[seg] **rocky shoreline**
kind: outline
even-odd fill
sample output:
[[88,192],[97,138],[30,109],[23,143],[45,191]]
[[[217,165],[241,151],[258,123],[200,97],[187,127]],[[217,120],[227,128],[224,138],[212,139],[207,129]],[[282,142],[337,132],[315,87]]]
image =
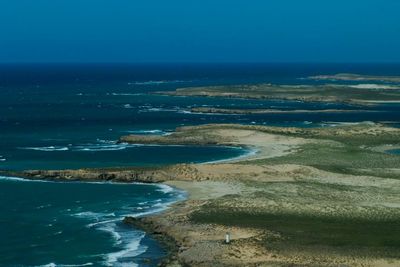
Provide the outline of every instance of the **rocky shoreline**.
[[[366,107],[373,106],[380,103],[397,102],[400,100],[399,87],[400,78],[395,76],[367,76],[352,74],[338,74],[336,75],[325,75],[310,77],[307,79],[321,81],[340,81],[347,82],[351,81],[368,82],[386,82],[397,83],[392,85],[372,84],[363,84],[359,85],[343,84],[336,84],[332,83],[318,85],[312,84],[288,85],[271,84],[267,83],[263,84],[248,84],[226,85],[179,88],[174,91],[160,91],[154,92],[155,94],[171,96],[184,97],[192,96],[201,97],[230,98],[249,99],[301,101],[305,102],[338,103],[354,105]],[[249,110],[235,111],[241,114],[248,114]],[[257,111],[261,113],[280,112],[278,109],[274,111]],[[210,107],[218,109],[220,107]]]
[[[169,252],[161,266],[301,266],[398,266],[397,251],[379,247],[372,250],[357,246],[343,249],[322,242],[319,246],[304,245],[288,238],[287,227],[280,230],[279,226],[293,219],[278,219],[278,225],[251,225],[247,222],[243,225],[241,220],[253,216],[266,216],[263,222],[267,222],[279,214],[298,214],[301,221],[311,214],[315,218],[340,218],[340,224],[335,224],[333,229],[340,228],[342,223],[355,217],[366,221],[355,229],[375,223],[374,215],[397,218],[398,194],[400,171],[394,167],[399,163],[398,156],[375,152],[372,146],[379,147],[385,144],[398,144],[400,130],[373,124],[355,125],[313,129],[284,128],[240,125],[207,125],[181,128],[170,135],[161,137],[133,135],[122,137],[120,141],[136,143],[140,140],[145,143],[180,144],[212,144],[250,147],[257,148],[257,153],[233,162],[198,164],[179,164],[165,167],[90,169],[79,170],[6,172],[2,173],[32,179],[47,179],[57,181],[95,181],[163,183],[188,192],[188,199],[174,204],[164,212],[139,219],[126,217],[124,223],[144,230],[160,242]],[[222,243],[226,232],[232,233],[232,242],[229,246]],[[294,225],[294,235],[301,233],[298,228],[305,224],[303,220]],[[332,166],[332,159],[339,168],[327,169],[323,166]],[[225,222],[225,216],[234,216]],[[354,232],[352,224],[347,231]],[[388,228],[384,221],[382,230]]]
[[2,171],[1,174],[9,176],[16,176],[28,179],[37,180],[66,181],[86,181],[117,182],[130,182],[153,183],[159,183],[165,181],[166,177],[163,173],[151,168],[146,169],[140,168],[134,168],[130,169],[124,169],[118,170],[112,169],[108,170],[104,169],[90,169],[68,170],[37,170],[15,171]]
[[[143,168],[139,167],[119,168],[93,169],[81,169],[51,170],[36,170],[14,171],[0,171],[0,175],[9,176],[15,176],[28,179],[35,180],[66,181],[109,182],[124,182],[129,183],[133,182],[144,183],[160,183],[172,180],[200,180],[204,178],[196,176],[196,170],[192,167],[197,164],[177,164],[158,167],[149,167]],[[188,174],[190,173],[194,174],[189,178]]]
[[191,108],[190,112],[194,113],[211,114],[225,114],[238,115],[261,114],[298,114],[303,113],[307,114],[307,113],[311,114],[318,113],[347,113],[368,112],[380,112],[375,110],[364,110],[350,109],[352,110],[339,109],[311,110],[291,110],[269,109],[226,109],[222,108],[202,107]]
[[158,224],[153,220],[146,218],[148,217],[139,218],[129,217],[125,217],[123,221],[124,224],[134,227],[134,228],[143,230],[148,235],[152,237],[153,239],[157,240],[167,253],[167,254],[161,261],[157,266],[164,267],[168,266],[177,261],[177,257],[179,249],[179,246],[176,240],[168,234],[168,232],[163,229],[162,225]]

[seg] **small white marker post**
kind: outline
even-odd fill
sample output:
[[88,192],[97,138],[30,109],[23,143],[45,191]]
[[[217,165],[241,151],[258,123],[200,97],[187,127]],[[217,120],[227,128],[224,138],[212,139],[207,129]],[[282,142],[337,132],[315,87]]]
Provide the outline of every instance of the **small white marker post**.
[[228,231],[225,236],[225,244],[229,244],[231,240],[230,234]]

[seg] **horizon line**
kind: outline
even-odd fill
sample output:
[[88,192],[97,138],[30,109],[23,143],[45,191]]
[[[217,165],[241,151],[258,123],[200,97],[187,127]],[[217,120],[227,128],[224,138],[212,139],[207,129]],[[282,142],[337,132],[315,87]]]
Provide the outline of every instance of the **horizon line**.
[[107,61],[101,62],[103,61],[37,61],[39,62],[31,61],[7,61],[1,62],[0,60],[0,65],[170,65],[174,64],[179,65],[222,65],[220,64],[229,65],[252,64],[256,65],[259,64],[299,64],[328,64],[332,65],[337,64],[356,64],[360,65],[375,64],[400,64],[400,61],[358,61],[348,62],[344,61],[336,62],[328,61],[324,62],[312,61],[256,61],[245,61],[241,62],[235,61],[218,61],[213,62],[195,61],[139,61],[135,62],[111,61],[107,62]]

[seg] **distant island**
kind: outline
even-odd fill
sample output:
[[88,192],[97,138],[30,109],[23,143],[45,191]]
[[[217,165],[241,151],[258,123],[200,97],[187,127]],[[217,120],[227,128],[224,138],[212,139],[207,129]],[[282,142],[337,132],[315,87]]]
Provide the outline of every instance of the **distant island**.
[[400,77],[396,76],[387,76],[363,75],[347,73],[339,73],[341,74],[329,75],[321,75],[308,77],[311,79],[316,80],[329,80],[348,81],[373,81],[388,82],[399,83],[400,81]]
[[[212,97],[233,98],[256,99],[279,99],[297,101],[320,102],[333,102],[346,103],[360,105],[370,105],[376,103],[391,103],[400,102],[400,84],[389,85],[375,84],[348,84],[344,85],[338,84],[312,85],[285,85],[263,84],[244,84],[242,85],[232,85],[212,86],[198,87],[180,88],[174,91],[162,91],[156,92],[156,94],[176,96],[201,96]],[[347,80],[368,81],[372,80],[377,81],[384,81],[389,80],[392,82],[400,82],[400,77],[363,76],[359,75],[341,74],[335,75],[315,76],[310,78],[319,80],[330,79],[333,77],[343,80]]]
[[[147,216],[124,215],[123,226],[143,230],[161,243],[168,253],[159,266],[201,266],[400,266],[400,155],[400,128],[393,123],[357,121],[359,113],[367,116],[384,118],[393,108],[386,103],[400,103],[400,77],[365,76],[349,74],[311,77],[318,80],[334,78],[345,81],[375,81],[379,83],[319,84],[281,85],[265,84],[223,85],[180,88],[173,91],[162,90],[142,96],[146,102],[150,97],[166,99],[174,104],[177,97],[210,97],[222,99],[205,105],[196,105],[191,98],[183,108],[168,109],[181,116],[191,116],[205,120],[204,124],[177,127],[167,132],[161,130],[129,131],[118,134],[118,140],[106,143],[105,149],[135,147],[213,147],[243,150],[241,155],[225,159],[216,159],[210,152],[209,161],[201,163],[189,162],[177,164],[141,165],[137,167],[89,168],[85,169],[2,171],[1,175],[37,180],[68,181],[161,183],[187,192],[187,199],[179,201],[165,211]],[[305,127],[298,125],[285,127],[284,123],[275,127],[253,123],[254,115],[300,116],[296,120],[304,123],[312,114],[324,116],[355,115],[355,121],[316,124]],[[286,101],[284,105],[271,104],[267,101],[261,105],[239,104],[223,105],[230,98],[257,100],[276,100],[280,103]],[[217,114],[225,115],[221,119],[232,118],[228,123],[214,123]],[[251,119],[244,123],[235,119],[246,116]],[[165,117],[165,112],[155,109],[160,114],[161,122]],[[394,109],[391,119],[397,114]],[[231,242],[225,242],[227,235]],[[138,110],[143,107],[140,101]]]

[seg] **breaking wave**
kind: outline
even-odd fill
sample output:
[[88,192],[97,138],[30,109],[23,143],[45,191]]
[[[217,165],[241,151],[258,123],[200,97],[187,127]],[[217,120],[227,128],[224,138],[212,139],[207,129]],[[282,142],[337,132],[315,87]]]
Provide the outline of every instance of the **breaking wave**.
[[72,214],[70,215],[72,216],[86,220],[89,222],[86,226],[109,234],[113,241],[114,247],[118,250],[103,255],[104,261],[103,265],[110,266],[137,266],[133,261],[135,257],[139,256],[147,251],[148,247],[141,243],[146,234],[142,231],[124,227],[122,220],[127,216],[134,217],[141,217],[163,211],[168,208],[170,204],[184,197],[183,193],[167,185],[154,185],[158,188],[156,190],[164,195],[168,196],[169,200],[161,199],[161,198],[149,201],[143,201],[138,203],[133,206],[129,206],[121,207],[121,211],[117,213],[106,213],[86,211]]
[[143,81],[129,82],[128,85],[154,85],[167,84],[182,83],[193,82],[190,80],[150,80],[148,81]]
[[132,130],[124,131],[124,132],[133,134],[146,135],[165,135],[169,133],[167,132],[162,130],[156,129],[152,130]]
[[[140,145],[134,145],[126,143],[119,143],[116,141],[101,140],[97,140],[97,143],[91,143],[75,145],[71,144],[67,146],[55,146],[33,147],[19,147],[19,149],[39,151],[46,152],[55,152],[68,151],[89,152],[110,151],[115,151],[122,150],[126,149],[130,147],[136,147]],[[2,159],[0,156],[0,161]]]
[[[136,217],[141,217],[163,211],[168,208],[171,204],[185,197],[184,193],[167,185],[152,185],[159,193],[159,198],[148,199],[146,198],[140,201],[129,203],[124,202],[122,205],[118,205],[114,212],[93,211],[91,206],[87,207],[91,210],[82,210],[80,206],[75,209],[67,209],[62,213],[76,218],[79,220],[83,220],[86,227],[103,232],[108,234],[112,243],[112,248],[103,254],[99,254],[100,258],[100,262],[93,263],[89,262],[81,264],[66,264],[54,262],[38,266],[45,267],[58,267],[102,265],[103,266],[139,266],[134,262],[138,259],[136,257],[144,253],[148,250],[148,246],[142,242],[146,235],[145,232],[127,226],[123,223],[123,219],[127,216]],[[19,181],[31,181],[26,179],[15,177],[6,177],[0,176],[0,179]],[[48,181],[52,184],[57,182]]]
[[20,147],[19,149],[31,150],[42,151],[48,152],[59,151],[68,151],[69,149],[69,147],[63,146],[46,146],[44,147]]

